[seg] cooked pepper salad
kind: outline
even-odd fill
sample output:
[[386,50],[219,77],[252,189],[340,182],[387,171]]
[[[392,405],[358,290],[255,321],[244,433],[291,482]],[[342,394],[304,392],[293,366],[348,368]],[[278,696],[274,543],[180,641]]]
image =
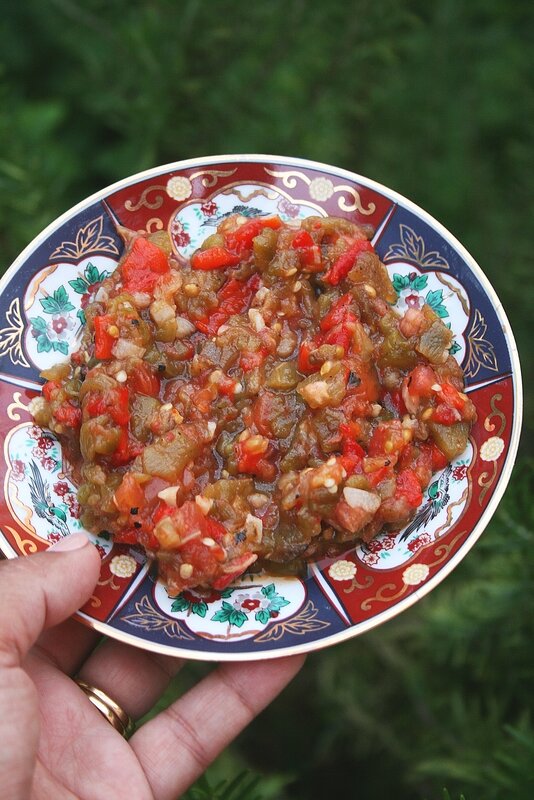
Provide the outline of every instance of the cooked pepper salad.
[[369,240],[373,230],[344,219],[311,217],[299,223],[284,224],[277,216],[248,219],[237,215],[226,218],[185,265],[174,258],[166,233],[146,236],[123,230],[126,251],[113,275],[102,283],[94,301],[85,310],[87,323],[79,350],[66,363],[45,371],[42,397],[32,402],[35,421],[59,435],[73,468],[86,529],[109,532],[115,541],[141,546],[158,561],[159,571],[171,594],[192,587],[223,589],[248,568],[295,572],[308,560],[338,554],[360,540],[368,541],[384,528],[399,529],[412,518],[434,473],[465,449],[476,409],[463,391],[463,372],[449,352],[453,335],[428,305],[399,315],[392,307],[397,298],[386,270]]

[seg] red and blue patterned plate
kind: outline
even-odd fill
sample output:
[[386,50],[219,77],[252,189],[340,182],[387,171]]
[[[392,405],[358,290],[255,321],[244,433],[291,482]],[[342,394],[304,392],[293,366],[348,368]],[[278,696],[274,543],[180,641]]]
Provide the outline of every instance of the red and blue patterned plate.
[[93,195],[55,221],[30,244],[2,278],[0,298],[0,401],[3,450],[0,469],[4,490],[0,505],[0,549],[8,558],[33,553],[82,528],[70,468],[54,435],[33,424],[27,406],[40,390],[39,371],[68,357],[77,348],[84,319],[84,308],[121,257],[122,243],[115,230],[116,223],[141,231],[169,230],[176,256],[184,260],[231,212],[253,217],[274,212],[287,221],[314,215],[337,215],[375,226],[374,243],[393,280],[399,310],[428,303],[455,333],[451,351],[464,368],[467,392],[479,411],[467,450],[435,477],[413,522],[401,532],[384,534],[365,546],[354,547],[338,558],[311,565],[306,580],[259,575],[245,576],[225,591],[202,597],[191,590],[173,598],[149,573],[148,565],[138,551],[92,535],[102,557],[102,572],[93,596],[77,615],[84,623],[114,638],[161,653],[206,660],[250,660],[312,650],[348,639],[388,620],[428,593],[460,562],[482,533],[507,486],[518,445],[522,411],[520,370],[514,338],[500,303],[485,275],[462,245],[431,216],[398,194],[366,178],[324,164],[278,156],[232,155],[182,161],[136,175]]

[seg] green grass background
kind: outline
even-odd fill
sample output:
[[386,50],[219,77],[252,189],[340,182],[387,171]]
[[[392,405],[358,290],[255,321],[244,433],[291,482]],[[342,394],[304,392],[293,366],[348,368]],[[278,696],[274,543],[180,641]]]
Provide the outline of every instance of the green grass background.
[[[496,0],[331,0],[322,3],[303,0],[203,0],[28,0],[18,3],[0,0],[0,268],[6,268],[27,242],[48,222],[90,193],[133,172],[182,158],[229,152],[266,152],[314,158],[360,172],[406,195],[442,221],[471,251],[499,293],[518,341],[525,383],[526,407],[521,453],[505,498],[479,545],[437,591],[394,621],[365,636],[312,656],[294,684],[227,750],[188,798],[307,800],[318,798],[442,798],[445,786],[454,800],[463,792],[467,800],[534,798],[534,515],[532,510],[533,362],[531,345],[534,193],[534,7],[532,2]],[[192,664],[174,684],[166,702],[208,669]],[[232,787],[229,783],[244,770],[252,772]]]

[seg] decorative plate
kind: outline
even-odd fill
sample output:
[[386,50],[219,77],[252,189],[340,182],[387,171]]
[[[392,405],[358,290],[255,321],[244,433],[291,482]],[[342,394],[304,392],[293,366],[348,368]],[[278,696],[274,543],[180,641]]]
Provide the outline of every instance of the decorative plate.
[[464,557],[484,530],[508,483],[518,444],[522,404],[519,363],[511,329],[496,294],[480,268],[459,242],[428,214],[398,194],[366,178],[326,165],[292,158],[258,155],[231,155],[183,161],[135,175],[95,194],[56,220],[31,243],[6,273],[0,284],[0,426],[4,443],[0,469],[5,488],[0,503],[0,548],[8,558],[33,553],[81,528],[75,489],[55,436],[33,424],[27,409],[30,399],[40,392],[39,371],[67,357],[77,346],[87,303],[120,258],[122,245],[114,227],[118,223],[139,231],[169,230],[177,257],[186,258],[226,215],[237,212],[250,217],[276,212],[286,221],[311,215],[339,215],[375,226],[373,243],[392,277],[400,310],[427,302],[455,333],[452,351],[464,369],[468,393],[479,411],[467,450],[434,479],[414,520],[402,532],[385,534],[338,557],[311,565],[306,579],[245,576],[229,588],[202,598],[191,590],[173,598],[149,574],[148,565],[138,551],[92,536],[102,558],[102,572],[93,596],[77,615],[84,623],[114,638],[158,652],[205,660],[258,659],[317,649],[355,636],[395,616],[433,589]]

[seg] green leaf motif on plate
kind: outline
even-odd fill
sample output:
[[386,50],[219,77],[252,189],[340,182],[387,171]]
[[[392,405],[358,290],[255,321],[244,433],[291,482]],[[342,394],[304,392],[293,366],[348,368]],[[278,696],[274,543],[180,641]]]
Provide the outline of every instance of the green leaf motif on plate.
[[55,315],[64,313],[75,309],[74,305],[70,302],[65,286],[61,286],[53,292],[54,293],[40,300],[44,313]]

